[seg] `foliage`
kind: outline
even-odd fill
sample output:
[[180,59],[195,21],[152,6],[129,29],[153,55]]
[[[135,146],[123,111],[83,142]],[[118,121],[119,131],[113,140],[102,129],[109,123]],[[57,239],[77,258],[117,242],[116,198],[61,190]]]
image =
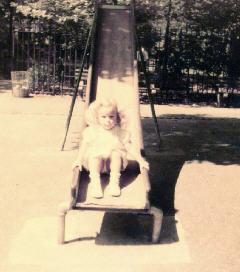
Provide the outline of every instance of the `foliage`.
[[63,24],[69,21],[78,22],[82,20],[88,20],[91,15],[92,9],[92,5],[91,1],[83,0],[23,0],[21,4],[12,4],[16,9],[16,13],[21,13],[23,16],[28,17],[55,22],[55,23],[59,24]]
[[61,42],[62,49],[67,48],[75,48],[85,44],[84,43],[90,23],[91,24],[93,12],[93,6],[92,1],[86,0],[17,0],[18,4],[14,3],[11,5],[15,8],[16,12],[15,18],[20,20],[20,25],[25,17],[28,19],[34,29],[30,31],[45,33],[46,39],[39,41],[39,44],[45,43],[49,43],[53,42],[54,35],[61,36],[67,35],[67,43],[63,37]]
[[9,77],[9,71],[11,68],[11,64],[12,64],[11,60],[12,50],[11,52],[12,46],[12,30],[13,14],[13,10],[10,5],[11,1],[9,0],[1,0],[0,3],[0,26],[1,24],[0,33],[0,73],[7,77]]
[[[139,40],[142,46],[148,51],[150,58],[156,58],[158,76],[163,80],[168,81],[168,75],[173,75],[179,79],[185,72],[190,73],[195,72],[218,78],[223,76],[227,76],[236,79],[240,76],[240,0],[135,0],[136,6],[136,16]],[[83,37],[89,24],[93,13],[93,1],[88,0],[1,0],[0,5],[0,19],[1,27],[0,31],[1,41],[8,40],[10,36],[11,12],[15,9],[15,18],[27,18],[33,21],[43,28],[48,34],[50,38],[52,30],[59,33],[67,33],[75,39],[64,46],[75,47]],[[129,4],[131,0],[117,0],[118,4]],[[8,48],[9,42],[2,42],[0,49]],[[102,3],[110,4],[117,1],[109,0],[101,0]]]
[[9,31],[11,26],[9,25],[10,23],[11,11],[10,2],[12,1],[8,0],[2,0],[0,3],[0,26],[1,24],[0,33],[0,37],[1,47],[7,47],[7,43],[9,42]]
[[157,71],[161,81],[169,81],[168,76],[172,77],[182,77],[186,71],[198,73],[217,78],[225,76],[237,79],[240,75],[240,56],[238,52],[240,51],[240,2],[237,0],[163,0],[159,1],[151,0],[147,1],[139,0],[137,8],[138,8],[138,29],[142,44],[157,61]]

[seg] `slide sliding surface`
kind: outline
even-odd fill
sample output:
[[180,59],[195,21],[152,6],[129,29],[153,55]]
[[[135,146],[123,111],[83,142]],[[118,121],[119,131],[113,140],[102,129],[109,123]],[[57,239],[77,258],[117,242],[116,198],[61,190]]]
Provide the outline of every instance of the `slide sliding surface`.
[[142,148],[142,135],[140,123],[138,87],[138,78],[137,63],[135,59],[135,53],[134,30],[132,14],[130,7],[123,7],[115,8],[111,6],[108,7],[104,6],[99,9],[98,15],[96,37],[94,47],[94,51],[92,73],[90,86],[90,101],[92,101],[96,98],[106,97],[115,99],[123,110],[127,111],[130,121],[129,128],[133,135],[137,136],[134,140],[134,144],[136,144],[136,148]]
[[[95,38],[93,45],[92,63],[89,70],[89,76],[87,90],[87,104],[99,98],[111,98],[117,101],[119,108],[127,113],[128,129],[131,134],[133,144],[136,150],[141,151],[143,147],[142,130],[141,125],[139,105],[137,60],[135,58],[134,20],[131,8],[127,6],[100,6],[98,11],[97,24]],[[123,185],[122,196],[118,198],[95,200],[95,204],[90,201],[85,193],[87,190],[83,184],[80,184],[80,192],[77,206],[81,207],[85,207],[93,205],[104,207],[109,207],[132,209],[145,209],[148,203],[147,194],[149,187],[148,175],[139,173],[135,164],[132,169],[128,169],[121,179]],[[83,173],[81,179],[86,179]],[[103,187],[108,183],[103,181]]]

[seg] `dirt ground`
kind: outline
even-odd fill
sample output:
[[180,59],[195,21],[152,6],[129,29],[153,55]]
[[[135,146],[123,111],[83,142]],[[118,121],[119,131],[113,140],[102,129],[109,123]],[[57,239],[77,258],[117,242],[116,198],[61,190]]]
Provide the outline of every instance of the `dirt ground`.
[[159,150],[149,105],[141,105],[141,111],[146,153],[151,166],[150,177],[152,188],[150,196],[151,204],[162,209],[164,213],[163,225],[158,244],[152,245],[146,242],[151,232],[151,218],[142,216],[118,215],[99,212],[71,212],[67,217],[67,228],[66,238],[69,242],[62,246],[57,245],[57,221],[58,205],[68,197],[71,178],[71,165],[77,153],[81,115],[83,103],[78,98],[66,143],[65,151],[60,151],[65,129],[65,124],[71,100],[70,96],[48,96],[40,95],[29,98],[12,98],[10,83],[1,81],[0,86],[0,152],[1,156],[0,171],[0,272],[23,272],[78,271],[84,269],[84,271],[157,271],[198,272],[202,271],[231,272],[239,272],[240,260],[240,218],[239,182],[240,178],[240,109],[234,109],[177,105],[160,105],[155,107],[161,132],[161,145]]

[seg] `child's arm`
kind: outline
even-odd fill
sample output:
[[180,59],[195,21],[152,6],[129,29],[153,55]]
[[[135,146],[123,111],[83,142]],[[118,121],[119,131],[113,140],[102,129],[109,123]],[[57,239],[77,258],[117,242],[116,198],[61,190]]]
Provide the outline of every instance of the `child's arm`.
[[73,162],[72,169],[74,170],[75,167],[79,167],[80,172],[82,170],[82,166],[83,156],[87,149],[87,142],[83,140],[81,143],[78,154],[77,159]]
[[142,172],[143,169],[145,169],[149,171],[149,163],[144,159],[140,153],[135,150],[131,144],[132,143],[128,143],[124,146],[126,146],[126,149],[131,156],[139,163],[140,171]]
[[132,144],[131,137],[130,133],[127,131],[125,129],[122,137],[122,143],[123,143],[125,148],[129,155],[130,155],[139,163],[140,171],[142,172],[143,169],[147,169],[145,170],[149,171],[149,164],[142,156],[140,152],[141,151],[136,150],[136,148],[134,148]]
[[87,147],[86,143],[83,142],[80,147],[79,150],[77,158],[73,163],[72,166],[73,171],[75,167],[79,167],[80,172],[82,170],[82,166],[83,154],[84,154],[86,150],[86,145]]
[[72,169],[76,168],[74,167],[79,167],[80,172],[82,169],[83,157],[86,152],[89,145],[94,138],[95,137],[93,129],[91,127],[87,127],[83,130],[82,135],[82,140],[81,140],[78,154],[77,158],[74,162],[72,166]]

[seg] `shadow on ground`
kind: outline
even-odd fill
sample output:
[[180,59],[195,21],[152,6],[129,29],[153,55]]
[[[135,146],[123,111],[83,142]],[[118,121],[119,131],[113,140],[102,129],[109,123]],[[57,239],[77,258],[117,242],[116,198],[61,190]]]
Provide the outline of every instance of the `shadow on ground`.
[[[150,171],[151,191],[149,196],[151,205],[162,209],[164,213],[163,222],[159,242],[166,244],[177,242],[179,241],[177,230],[177,222],[175,215],[177,211],[174,204],[175,196],[175,190],[179,175],[184,164],[196,161],[200,163],[204,161],[208,161],[218,165],[223,165],[240,164],[240,119],[228,118],[209,118],[204,115],[162,115],[158,120],[161,133],[161,147],[159,152],[158,147],[158,143],[152,118],[145,118],[142,120],[144,137],[144,142],[147,158],[151,166]],[[124,214],[116,214],[107,212],[104,216],[100,232],[96,240],[96,244],[113,245],[130,245],[149,244],[150,240],[153,222],[151,216]]]
[[[124,213],[110,213],[106,212],[104,216],[102,224],[101,229],[96,239],[96,244],[109,245],[152,245],[151,239],[153,223],[152,216],[148,215],[144,215]],[[174,216],[164,216],[162,224],[161,233],[159,239],[159,244],[168,244],[180,241],[179,239],[176,226],[177,222]]]
[[179,174],[185,162],[197,161],[201,163],[203,161],[208,161],[218,165],[223,165],[240,164],[240,132],[240,119],[208,118],[203,115],[164,115],[158,119],[161,132],[161,147],[159,152],[157,149],[157,142],[152,118],[147,118],[143,119],[143,126],[145,147],[148,159],[151,166],[150,177],[152,188],[150,198],[152,205],[162,208],[165,215],[173,216],[176,212],[174,204],[175,193],[175,189]]

